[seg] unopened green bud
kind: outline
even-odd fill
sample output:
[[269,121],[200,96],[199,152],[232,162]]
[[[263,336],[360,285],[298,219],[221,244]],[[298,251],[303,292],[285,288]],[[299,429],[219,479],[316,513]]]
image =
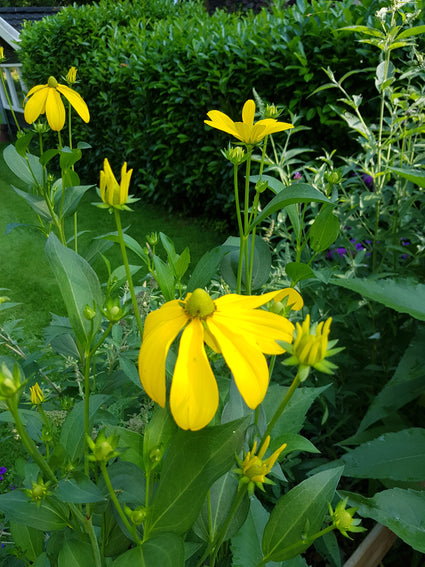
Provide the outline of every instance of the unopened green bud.
[[334,185],[340,183],[340,182],[342,178],[340,172],[336,170],[334,170],[331,172],[326,174],[326,181],[329,183]]
[[146,235],[146,239],[149,245],[151,246],[155,246],[158,244],[159,240],[159,236],[157,232],[152,232]]
[[278,107],[273,104],[271,105],[267,104],[266,107],[264,114],[264,118],[269,118],[276,119],[280,116],[281,112],[282,111],[279,111]]
[[226,159],[228,159],[232,164],[237,166],[242,164],[246,160],[246,156],[245,151],[242,147],[238,146],[234,147],[230,147],[225,150],[221,150]]
[[148,511],[147,508],[143,507],[142,506],[135,509],[136,510],[131,510],[128,506],[124,506],[124,510],[126,514],[134,525],[141,525],[146,519],[148,515]]
[[149,458],[152,463],[157,463],[162,459],[163,453],[159,447],[155,447],[157,448],[152,449],[149,454]]
[[109,460],[119,455],[119,453],[116,449],[118,444],[119,437],[114,434],[107,438],[106,439],[105,430],[99,432],[95,442],[90,438],[92,437],[87,437],[87,443],[94,454],[89,456],[89,459],[93,461],[102,462],[106,463]]
[[15,363],[15,365],[12,373],[3,361],[0,370],[0,398],[9,398],[14,396],[18,391],[21,385],[20,372],[18,367]]
[[120,305],[120,301],[119,298],[109,298],[106,303],[105,307],[103,308],[103,312],[106,318],[111,322],[116,322],[122,319],[124,315],[124,312]]
[[259,179],[256,184],[255,187],[256,192],[259,193],[263,193],[268,187],[268,182],[264,180],[260,179]]
[[86,305],[83,311],[83,316],[88,320],[92,320],[94,319],[96,315],[96,311],[91,307],[88,305]]
[[48,80],[48,87],[51,88],[57,88],[58,84],[57,80],[52,76],[50,76]]

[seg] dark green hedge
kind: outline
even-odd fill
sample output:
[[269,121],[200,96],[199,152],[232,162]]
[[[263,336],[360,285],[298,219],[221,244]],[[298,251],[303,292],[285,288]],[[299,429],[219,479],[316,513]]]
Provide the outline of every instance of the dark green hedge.
[[[213,215],[232,204],[230,171],[219,151],[228,141],[225,135],[210,129],[203,124],[208,109],[220,109],[238,120],[245,99],[252,97],[252,87],[267,101],[279,104],[302,116],[302,123],[313,128],[307,134],[297,134],[296,143],[331,150],[336,148],[342,153],[351,147],[346,128],[336,120],[330,107],[339,95],[336,90],[327,90],[309,98],[309,94],[327,80],[322,67],[331,67],[339,76],[362,65],[371,66],[378,55],[368,47],[357,44],[354,35],[337,30],[346,25],[365,22],[378,6],[376,0],[365,0],[361,6],[351,0],[314,0],[310,3],[300,0],[291,7],[283,6],[256,14],[233,14],[219,10],[208,16],[202,3],[187,1],[176,5],[170,0],[156,0],[134,3],[127,1],[119,3],[103,0],[98,5],[65,8],[57,16],[25,27],[22,34],[21,53],[25,80],[29,86],[46,80],[49,75],[62,76],[72,64],[79,68],[79,89],[89,105],[92,117],[90,124],[80,129],[84,139],[93,145],[86,172],[98,172],[105,156],[118,168],[125,159],[135,170],[135,181],[149,199],[190,212],[209,212]],[[370,79],[366,73],[346,82],[347,88],[353,87],[355,92],[366,92]]]

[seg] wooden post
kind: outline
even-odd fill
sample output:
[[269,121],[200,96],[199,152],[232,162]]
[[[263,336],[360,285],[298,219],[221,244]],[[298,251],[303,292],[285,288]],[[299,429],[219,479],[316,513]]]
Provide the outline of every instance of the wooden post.
[[345,562],[343,567],[377,567],[380,563],[382,559],[390,549],[398,537],[393,532],[386,527],[380,524],[376,524],[349,559]]

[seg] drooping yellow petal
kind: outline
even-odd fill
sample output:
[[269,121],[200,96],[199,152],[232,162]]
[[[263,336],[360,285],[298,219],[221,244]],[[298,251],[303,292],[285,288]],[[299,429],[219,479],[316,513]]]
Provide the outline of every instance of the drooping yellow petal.
[[268,366],[265,358],[256,345],[250,338],[234,333],[231,328],[223,325],[221,321],[217,321],[215,317],[210,317],[206,322],[209,330],[216,340],[220,347],[221,352],[234,377],[237,386],[246,403],[251,409],[255,409],[263,400],[267,390],[269,379]]
[[279,315],[262,310],[246,309],[235,309],[231,311],[216,311],[212,317],[215,322],[218,322],[253,341],[261,352],[268,354],[282,354],[284,350],[276,341],[283,341],[291,343],[293,339],[294,327],[290,321]]
[[43,84],[45,85],[37,85],[31,88],[29,92],[27,94],[25,98],[25,100],[27,99],[37,92],[48,87],[48,84]]
[[170,409],[177,424],[183,429],[198,430],[206,426],[213,418],[218,408],[219,396],[217,384],[204,349],[203,326],[199,319],[193,319],[185,329],[182,334],[170,392]]
[[37,120],[38,117],[45,112],[45,107],[49,88],[45,84],[44,86],[36,87],[30,90],[29,94],[27,96],[33,91],[33,95],[27,101],[25,105],[24,113],[24,117],[27,123],[30,124]]
[[[160,310],[150,313],[146,319],[142,345],[139,353],[138,364],[140,380],[147,394],[164,408],[166,399],[165,367],[168,351],[172,343],[180,331],[187,322],[187,318],[182,309],[180,307],[180,314],[173,318],[159,317],[158,316]],[[152,324],[150,319],[154,319],[157,323]]]
[[48,88],[48,92],[46,102],[46,114],[47,120],[51,129],[55,131],[59,131],[63,128],[65,121],[65,109],[60,95],[56,89],[52,88]]
[[181,305],[179,300],[173,300],[164,304],[158,309],[150,313],[147,317],[144,324],[143,341],[147,335],[154,331],[157,326],[170,321],[180,321],[181,329],[189,320],[189,319]]
[[65,85],[58,84],[56,88],[69,102],[83,120],[84,122],[88,123],[90,119],[90,115],[88,107],[84,100],[79,93],[69,87]]
[[215,304],[218,310],[224,309],[228,310],[236,307],[246,309],[254,309],[266,304],[271,300],[280,301],[285,297],[288,296],[288,305],[294,305],[292,309],[301,309],[303,305],[303,301],[299,293],[294,288],[285,288],[285,289],[269,292],[265,294],[257,296],[243,296],[236,294],[227,294],[215,300]]

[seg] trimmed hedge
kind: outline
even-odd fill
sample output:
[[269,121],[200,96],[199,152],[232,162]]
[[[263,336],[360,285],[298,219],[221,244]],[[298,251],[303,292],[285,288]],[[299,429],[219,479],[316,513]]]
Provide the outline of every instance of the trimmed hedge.
[[[90,124],[79,126],[79,135],[94,147],[87,154],[87,172],[98,172],[106,156],[117,170],[125,159],[135,170],[134,179],[148,199],[191,213],[205,212],[215,216],[232,206],[231,172],[219,150],[227,144],[226,136],[204,126],[207,110],[220,109],[238,120],[244,100],[252,97],[252,87],[267,101],[286,106],[282,119],[289,120],[289,111],[302,116],[302,124],[312,127],[310,132],[297,134],[296,145],[339,150],[341,154],[351,149],[346,127],[337,120],[331,108],[339,96],[337,90],[327,90],[309,98],[310,93],[327,81],[322,67],[331,67],[339,76],[362,65],[374,67],[378,54],[369,46],[356,43],[354,34],[338,31],[343,26],[365,22],[378,6],[377,0],[365,0],[361,6],[351,0],[313,0],[311,4],[301,0],[290,7],[276,5],[257,14],[233,14],[219,10],[209,16],[202,3],[189,1],[175,4],[170,0],[154,0],[136,3],[101,0],[99,5],[65,8],[56,16],[25,27],[22,33],[20,56],[27,85],[44,83],[50,74],[60,78],[72,64],[78,67],[79,90],[89,105],[92,117]],[[370,77],[366,72],[346,81],[346,88],[367,93]]]

